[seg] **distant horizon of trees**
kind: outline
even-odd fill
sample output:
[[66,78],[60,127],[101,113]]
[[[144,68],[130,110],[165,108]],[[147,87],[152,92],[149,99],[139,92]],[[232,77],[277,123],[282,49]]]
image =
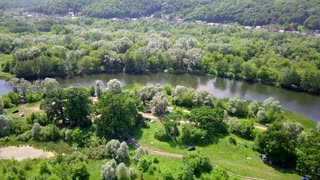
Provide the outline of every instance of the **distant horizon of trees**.
[[177,0],[130,0],[109,0],[105,1],[99,0],[95,1],[91,0],[75,0],[55,1],[51,0],[46,4],[43,3],[39,6],[31,8],[35,11],[47,14],[57,14],[64,15],[71,11],[78,13],[81,12],[89,17],[102,18],[120,18],[129,17],[134,18],[153,15],[156,17],[167,16],[170,18],[183,18],[187,20],[202,20],[212,22],[225,23],[236,22],[243,25],[257,26],[275,24],[283,25],[287,29],[297,30],[303,26],[310,30],[320,29],[319,19],[320,15],[320,2],[304,0],[303,1],[295,0],[291,1],[287,0],[278,1],[254,0],[238,1],[228,0],[220,1],[216,0],[212,1],[206,0],[187,1]]

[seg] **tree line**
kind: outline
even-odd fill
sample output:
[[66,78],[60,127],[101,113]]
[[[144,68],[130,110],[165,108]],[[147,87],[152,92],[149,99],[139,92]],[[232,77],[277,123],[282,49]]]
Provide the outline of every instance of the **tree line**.
[[156,17],[169,16],[169,18],[183,18],[187,20],[202,20],[212,22],[227,23],[236,22],[247,26],[277,24],[283,25],[287,29],[296,30],[300,26],[304,26],[308,29],[320,29],[318,22],[319,20],[319,2],[306,0],[300,1],[296,0],[292,1],[287,0],[277,1],[255,0],[239,1],[235,2],[231,0],[218,1],[218,0],[211,1],[205,0],[190,1],[174,0],[154,0],[150,1],[142,0],[137,0],[133,1],[123,0],[118,1],[112,0],[104,1],[100,0],[96,1],[87,1],[79,0],[75,1],[71,0],[65,1],[50,1],[45,5],[34,8],[35,11],[50,14],[56,14],[65,15],[70,11],[81,12],[85,15],[98,18],[119,18],[130,17],[134,18],[153,15]]
[[[320,93],[320,71],[320,53],[319,39],[292,34],[271,33],[264,31],[249,31],[237,26],[231,27],[212,27],[188,23],[178,25],[167,22],[161,22],[157,20],[130,22],[118,22],[87,18],[79,20],[67,20],[33,19],[27,23],[21,19],[14,21],[3,18],[3,28],[12,32],[0,35],[0,58],[2,71],[14,74],[19,78],[34,79],[49,77],[70,77],[84,74],[107,73],[118,73],[123,72],[133,74],[156,72],[210,74],[222,77],[240,79],[314,93]],[[20,34],[19,38],[14,34]]]

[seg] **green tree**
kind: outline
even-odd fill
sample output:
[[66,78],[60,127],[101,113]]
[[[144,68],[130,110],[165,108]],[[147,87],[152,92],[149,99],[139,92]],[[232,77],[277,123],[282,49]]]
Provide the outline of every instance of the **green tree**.
[[113,79],[108,82],[107,83],[107,90],[113,94],[118,94],[122,92],[122,87],[120,86],[122,86],[120,81],[116,79]]
[[125,94],[116,94],[106,93],[102,95],[97,104],[96,114],[100,116],[95,119],[95,123],[97,126],[97,131],[99,136],[109,138],[124,138],[128,135],[129,131],[136,125],[135,121],[140,118],[136,106],[136,99],[134,99]]
[[249,62],[244,62],[242,65],[242,74],[243,78],[247,80],[248,81],[255,81],[256,79],[258,69],[257,68],[253,63]]
[[247,101],[241,98],[237,97],[232,97],[234,98],[230,98],[227,105],[227,109],[229,113],[239,117],[246,117],[248,113],[248,108]]
[[[185,179],[190,179],[194,174],[197,178],[201,177],[202,172],[203,173],[209,173],[211,172],[213,168],[210,162],[209,158],[199,154],[195,153],[189,153],[185,155],[182,160],[184,166],[184,170],[182,171],[189,172],[189,177],[185,177]],[[191,174],[190,172],[191,170]]]
[[300,86],[300,82],[301,80],[300,76],[295,69],[291,68],[292,69],[286,68],[283,71],[282,69],[282,73],[280,77],[280,82],[283,87],[292,88],[296,88]]
[[40,106],[40,109],[45,111],[48,117],[49,121],[54,122],[58,121],[59,120],[63,120],[63,123],[66,123],[66,118],[64,110],[65,104],[64,90],[62,89],[57,89],[53,91],[51,91],[45,94],[44,99]]
[[159,93],[155,95],[152,100],[151,103],[153,105],[155,113],[159,115],[160,115],[165,113],[168,105],[169,105],[169,103],[167,99],[162,93]]
[[218,133],[225,133],[227,132],[226,125],[223,121],[223,110],[219,108],[214,108],[206,106],[201,106],[203,107],[193,109],[190,114],[190,121],[195,124],[195,126],[203,130],[207,131],[208,135],[212,136]]
[[92,102],[89,98],[89,93],[87,89],[82,87],[72,87],[64,90],[65,98],[65,116],[69,119],[71,127],[78,126],[82,127],[86,127],[90,124],[90,120],[88,118],[91,112],[91,106]]
[[319,179],[320,177],[320,165],[319,161],[320,155],[319,147],[320,141],[320,131],[315,131],[310,134],[298,149],[297,152],[297,161],[296,170],[303,174],[310,175],[311,175],[313,179]]
[[260,153],[266,154],[269,160],[270,159],[273,163],[277,164],[281,164],[284,163],[288,165],[294,165],[296,161],[296,155],[297,139],[291,138],[291,133],[286,130],[282,124],[278,123],[275,123],[269,127],[266,131],[258,135],[258,136],[255,143],[256,143],[257,149]]

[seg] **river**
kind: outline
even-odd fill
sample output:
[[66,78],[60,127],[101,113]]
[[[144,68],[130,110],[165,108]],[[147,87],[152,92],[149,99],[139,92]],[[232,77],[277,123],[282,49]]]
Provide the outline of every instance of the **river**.
[[[167,83],[174,85],[181,85],[194,88],[198,90],[206,90],[214,96],[218,98],[228,98],[237,96],[245,99],[252,100],[263,101],[269,97],[273,97],[277,100],[279,100],[283,108],[299,113],[314,120],[315,122],[320,121],[320,96],[316,96],[305,93],[297,92],[258,83],[253,83],[253,84],[243,81],[230,80],[230,79],[217,78],[210,76],[202,76],[186,74],[179,75],[163,73],[156,74],[133,75],[123,74],[102,74],[79,77],[75,77],[71,79],[57,79],[61,87],[76,86],[82,85],[85,86],[94,86],[97,79],[101,80],[105,83],[112,79],[119,79],[124,85],[143,84],[159,84],[163,85]],[[0,94],[3,94],[11,89],[9,85],[3,81],[0,80]]]

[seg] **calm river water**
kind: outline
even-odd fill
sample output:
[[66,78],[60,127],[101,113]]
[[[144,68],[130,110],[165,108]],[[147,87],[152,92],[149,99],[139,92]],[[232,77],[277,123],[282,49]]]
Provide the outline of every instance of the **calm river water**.
[[[227,79],[217,78],[210,76],[202,76],[186,74],[179,75],[162,73],[157,74],[143,75],[113,74],[103,74],[79,77],[77,77],[70,79],[57,79],[61,86],[62,87],[83,85],[84,86],[94,86],[96,80],[101,80],[105,83],[112,79],[119,79],[124,85],[143,84],[159,84],[163,85],[169,83],[173,85],[181,85],[194,88],[198,90],[206,90],[214,96],[218,98],[227,98],[236,96],[251,100],[263,101],[269,97],[273,97],[278,100],[285,109],[299,113],[316,121],[320,121],[320,96],[315,96],[304,93],[300,93],[257,83],[251,84],[244,81],[238,81]],[[0,94],[3,94],[11,89],[9,85],[3,81],[0,80]]]

